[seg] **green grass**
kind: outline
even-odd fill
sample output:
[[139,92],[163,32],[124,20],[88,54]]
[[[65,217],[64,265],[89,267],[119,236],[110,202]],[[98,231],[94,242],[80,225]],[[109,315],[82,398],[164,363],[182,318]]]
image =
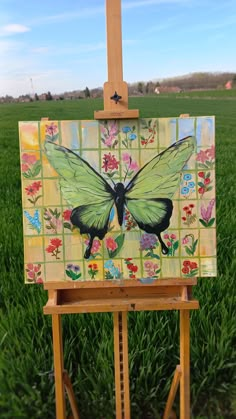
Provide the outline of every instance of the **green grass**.
[[[102,109],[102,100],[72,101],[0,105],[0,303],[0,417],[6,419],[18,418],[49,419],[55,417],[52,371],[53,366],[50,316],[43,316],[42,309],[47,297],[41,286],[24,286],[23,281],[23,260],[20,171],[17,120],[38,120],[44,116],[54,119],[92,119],[94,109]],[[194,418],[236,418],[236,324],[235,320],[236,294],[236,208],[235,185],[236,167],[235,163],[236,149],[236,98],[209,98],[155,97],[131,98],[130,107],[140,109],[141,116],[154,117],[177,116],[182,113],[194,115],[216,115],[217,171],[217,207],[218,277],[211,279],[200,280],[194,292],[200,303],[201,309],[191,314],[191,397]],[[129,341],[130,383],[132,419],[158,418],[164,407],[175,365],[179,362],[178,347],[178,312],[142,312],[129,314]],[[113,369],[113,337],[112,316],[108,314],[66,315],[63,319],[65,365],[71,375],[82,419],[112,419],[115,411]]]

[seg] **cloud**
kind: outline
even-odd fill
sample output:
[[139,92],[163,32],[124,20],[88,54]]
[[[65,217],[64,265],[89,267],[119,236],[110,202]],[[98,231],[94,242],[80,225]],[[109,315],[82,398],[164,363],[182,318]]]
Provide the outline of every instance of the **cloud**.
[[0,36],[8,36],[16,34],[23,33],[30,31],[30,28],[27,26],[20,24],[9,24],[0,28]]
[[51,15],[45,15],[45,16],[34,19],[29,23],[33,25],[52,23],[53,22],[61,22],[73,20],[81,18],[96,16],[99,14],[103,14],[105,9],[103,8],[105,7],[93,7],[95,8],[89,7],[91,8],[87,8],[81,9],[76,11],[76,10],[59,14]]

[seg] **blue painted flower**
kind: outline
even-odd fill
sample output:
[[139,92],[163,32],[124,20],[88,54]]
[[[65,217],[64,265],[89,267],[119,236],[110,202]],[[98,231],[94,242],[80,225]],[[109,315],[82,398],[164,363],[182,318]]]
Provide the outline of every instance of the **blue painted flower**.
[[131,128],[128,126],[126,126],[122,128],[122,132],[126,134],[127,133],[131,131]]
[[181,194],[186,195],[189,193],[189,188],[187,187],[183,187],[181,190]]
[[31,216],[29,212],[25,210],[24,213],[24,214],[28,220],[30,224],[33,228],[37,230],[38,233],[40,233],[42,224],[41,223],[39,219],[39,211],[40,210],[36,209],[33,217]]
[[133,133],[129,135],[129,140],[133,141],[134,140],[137,138],[137,135]]
[[78,265],[74,265],[74,270],[75,272],[79,272],[80,271],[80,267]]
[[195,186],[195,182],[192,181],[188,183],[188,187],[190,188],[194,188]]
[[185,174],[183,178],[183,179],[187,181],[192,179],[192,175],[190,174]]
[[112,260],[109,260],[105,262],[104,267],[109,270],[114,266],[114,264]]

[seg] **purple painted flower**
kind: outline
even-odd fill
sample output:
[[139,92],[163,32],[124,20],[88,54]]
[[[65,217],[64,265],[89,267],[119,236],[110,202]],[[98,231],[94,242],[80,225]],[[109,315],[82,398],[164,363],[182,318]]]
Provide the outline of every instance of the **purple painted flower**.
[[215,199],[212,199],[209,203],[206,209],[202,204],[201,207],[201,215],[203,220],[207,223],[208,223],[211,218],[212,214],[212,211],[215,203]]
[[75,272],[79,272],[80,271],[80,267],[76,265],[74,265],[74,270]]
[[74,266],[73,264],[67,264],[67,268],[68,270],[72,270]]
[[157,239],[156,235],[152,234],[143,234],[140,240],[140,246],[141,250],[145,250],[152,249],[156,246],[157,240]]

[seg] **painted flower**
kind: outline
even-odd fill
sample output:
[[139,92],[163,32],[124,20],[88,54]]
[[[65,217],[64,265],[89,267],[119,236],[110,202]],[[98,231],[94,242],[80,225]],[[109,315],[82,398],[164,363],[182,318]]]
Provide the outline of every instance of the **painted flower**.
[[37,159],[35,155],[31,154],[24,153],[21,158],[22,158],[22,160],[25,164],[30,165],[34,165],[32,164],[36,163]]
[[131,131],[131,128],[128,126],[126,126],[122,128],[122,132],[126,134],[127,133]]
[[140,249],[143,250],[147,250],[151,249],[155,247],[157,243],[157,239],[156,235],[152,234],[150,234],[146,233],[142,235],[140,241]]
[[72,211],[71,209],[67,209],[63,211],[62,216],[65,221],[70,221],[70,219]]
[[58,256],[61,252],[58,248],[62,246],[62,240],[58,238],[52,238],[51,240],[50,238],[50,243],[46,248],[46,252],[52,254],[50,255],[56,258],[56,259],[60,259],[60,257]]
[[192,175],[190,174],[184,174],[183,179],[186,181],[188,181],[192,179]]
[[210,218],[212,217],[212,213],[215,203],[215,199],[212,199],[209,203],[206,209],[202,203],[201,208],[201,217],[203,217],[198,220],[205,226],[203,227],[210,227],[214,224],[215,218]]
[[68,263],[65,271],[67,276],[73,280],[78,280],[81,276],[82,275],[80,271],[80,266],[76,265],[70,263],[69,265]]
[[110,151],[109,154],[104,154],[103,159],[103,163],[102,168],[105,169],[105,172],[112,171],[118,169],[119,165],[119,161],[117,160],[116,159],[114,155],[111,155]]
[[115,240],[111,237],[109,237],[105,239],[106,248],[111,251],[113,251],[117,249],[118,245]]
[[137,138],[137,135],[133,133],[129,135],[129,140],[133,141],[134,140]]
[[26,264],[26,269],[27,280],[28,282],[41,283],[43,282],[41,270],[41,264],[35,264],[30,263]]
[[38,191],[39,191],[42,186],[41,181],[36,181],[26,187],[25,190],[27,195],[31,197],[27,200],[34,205],[35,205],[37,201],[41,196],[42,195],[36,196],[36,195]]
[[[94,259],[97,256],[101,246],[101,242],[97,239],[94,239],[93,242],[91,250],[91,254]],[[91,240],[87,239],[85,241],[85,245],[88,246],[90,241]]]
[[46,130],[46,133],[50,135],[51,136],[52,136],[56,133],[58,129],[57,125],[52,122],[50,125],[45,124],[47,125],[45,126]]
[[189,193],[189,188],[185,186],[185,188],[184,186],[181,190],[181,194],[186,195]]
[[58,229],[61,227],[62,223],[62,222],[59,217],[60,217],[61,214],[56,207],[55,209],[49,208],[44,208],[44,214],[45,226],[46,230],[50,233],[56,234],[58,233]]
[[138,271],[138,266],[133,263],[135,262],[132,262],[132,258],[126,258],[125,261],[126,266],[127,264],[127,268],[129,272],[129,278],[131,279],[135,279],[136,277],[135,273]]

